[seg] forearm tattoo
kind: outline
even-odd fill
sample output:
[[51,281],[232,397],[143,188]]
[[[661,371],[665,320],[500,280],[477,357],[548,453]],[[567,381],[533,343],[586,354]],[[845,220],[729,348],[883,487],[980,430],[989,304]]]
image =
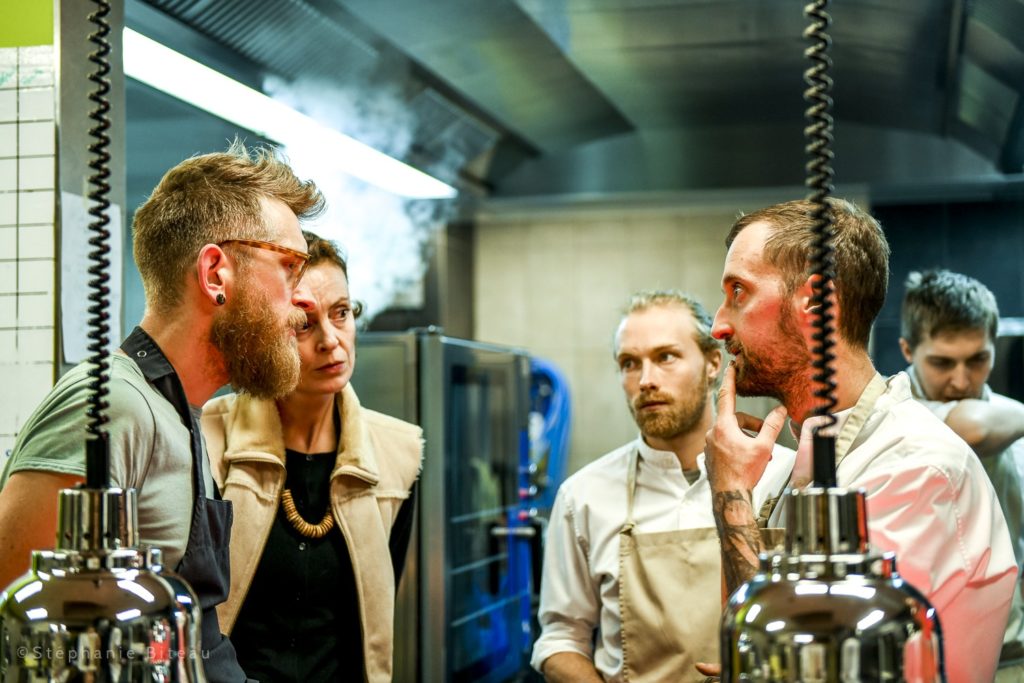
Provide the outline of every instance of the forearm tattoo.
[[751,491],[734,490],[713,493],[713,509],[721,545],[723,570],[728,590],[730,594],[755,575],[759,565],[758,555],[762,550],[760,533],[753,510]]

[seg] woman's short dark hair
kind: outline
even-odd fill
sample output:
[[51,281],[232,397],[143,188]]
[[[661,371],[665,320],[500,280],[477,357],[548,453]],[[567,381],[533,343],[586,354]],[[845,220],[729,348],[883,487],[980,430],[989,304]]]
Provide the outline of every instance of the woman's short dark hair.
[[[302,233],[307,245],[307,250],[309,255],[308,268],[326,263],[335,265],[341,269],[348,280],[347,262],[340,247],[334,241],[323,238],[305,229]],[[363,314],[363,302],[352,300],[352,315],[356,320]]]

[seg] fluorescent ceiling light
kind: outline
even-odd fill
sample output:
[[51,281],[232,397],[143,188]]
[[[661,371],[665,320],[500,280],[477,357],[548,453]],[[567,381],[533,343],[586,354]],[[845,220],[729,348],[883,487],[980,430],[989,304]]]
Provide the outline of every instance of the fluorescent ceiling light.
[[332,159],[342,171],[392,193],[412,198],[453,198],[458,193],[452,186],[333,129],[257,91],[126,27],[123,34],[125,75],[294,150],[307,150],[321,159]]

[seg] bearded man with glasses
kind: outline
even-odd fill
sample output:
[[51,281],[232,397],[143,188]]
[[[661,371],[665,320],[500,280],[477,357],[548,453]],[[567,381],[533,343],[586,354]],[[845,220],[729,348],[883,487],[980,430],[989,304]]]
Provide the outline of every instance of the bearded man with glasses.
[[[299,220],[322,212],[325,200],[312,182],[299,180],[290,167],[269,150],[248,151],[237,142],[226,152],[193,157],[172,168],[134,215],[133,250],[145,290],[146,308],[142,321],[110,358],[108,425],[112,486],[138,489],[140,541],[163,549],[165,562],[194,586],[202,609],[201,649],[208,681],[246,681],[229,640],[221,634],[214,607],[226,598],[229,584],[228,555],[232,510],[214,485],[199,424],[200,407],[224,384],[261,398],[274,398],[292,391],[299,378],[299,360],[294,329],[304,318],[295,292],[308,258]],[[28,568],[31,550],[52,547],[56,531],[57,491],[84,482],[89,364],[81,364],[64,375],[22,429],[0,481],[0,586],[5,586]]]

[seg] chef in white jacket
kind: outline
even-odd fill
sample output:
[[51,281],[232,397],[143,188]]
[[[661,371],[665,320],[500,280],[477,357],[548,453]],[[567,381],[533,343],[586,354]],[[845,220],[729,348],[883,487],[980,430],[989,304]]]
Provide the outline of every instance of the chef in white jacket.
[[[992,391],[987,383],[995,360],[995,340],[998,334],[999,312],[995,296],[982,282],[965,275],[945,270],[911,272],[907,279],[901,309],[901,351],[910,365],[906,371],[911,380],[914,397],[941,419],[970,445],[991,480],[1009,528],[1019,571],[1024,561],[1024,404]],[[997,683],[1024,681],[1024,603],[1018,574],[1018,588],[1015,592],[1001,652]]]
[[[1007,526],[986,473],[968,445],[914,398],[905,372],[885,380],[875,371],[867,351],[870,328],[885,298],[888,273],[888,246],[879,224],[870,216],[845,200],[830,200],[835,225],[835,358],[837,411],[841,430],[836,442],[839,486],[866,488],[869,540],[877,549],[895,552],[900,573],[929,599],[938,612],[944,635],[946,673],[949,681],[990,683],[994,676],[1017,574]],[[716,423],[708,436],[707,455],[715,514],[722,542],[723,568],[730,591],[753,575],[762,546],[754,530],[757,508],[751,494],[771,455],[770,448],[789,414],[797,431],[815,408],[810,350],[815,308],[809,261],[813,239],[812,205],[803,200],[773,206],[741,217],[730,233],[722,282],[725,299],[716,315],[713,332],[736,358],[725,373]],[[773,395],[784,405],[766,417],[753,438],[742,430],[751,419],[734,410],[735,395]],[[794,468],[794,485],[806,484],[810,467],[804,438]]]
[[[721,558],[711,505],[711,495],[702,455],[705,435],[713,420],[713,394],[722,365],[721,344],[710,336],[711,318],[695,299],[674,291],[641,292],[632,298],[615,336],[615,359],[627,401],[640,432],[637,438],[590,463],[564,482],[557,495],[547,532],[539,616],[542,632],[534,647],[532,663],[549,681],[578,683],[627,680],[633,683],[704,680],[695,669],[696,660],[717,660],[721,597]],[[787,480],[794,452],[778,447],[753,495],[757,502],[778,495]]]

